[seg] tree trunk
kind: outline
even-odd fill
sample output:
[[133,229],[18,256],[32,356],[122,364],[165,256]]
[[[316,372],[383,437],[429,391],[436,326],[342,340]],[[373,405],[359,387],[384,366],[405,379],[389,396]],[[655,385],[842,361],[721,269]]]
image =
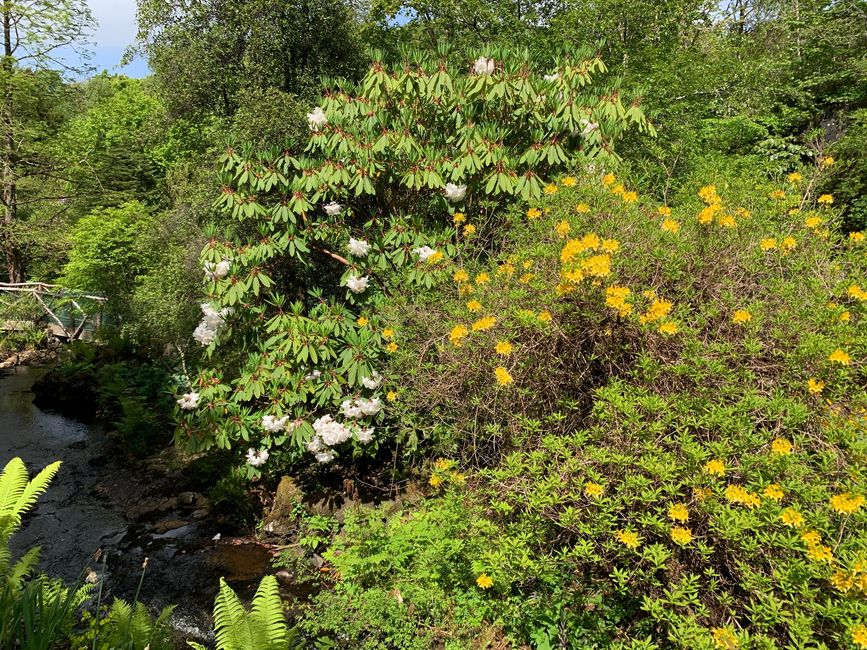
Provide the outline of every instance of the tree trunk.
[[12,19],[10,6],[6,3],[3,13],[3,21],[4,55],[2,65],[2,72],[4,79],[2,118],[3,123],[2,200],[4,211],[2,234],[2,249],[6,256],[8,280],[12,283],[23,282],[25,273],[23,256],[15,240],[13,229],[17,214],[16,178],[14,169],[15,157],[15,147],[13,121],[13,102],[12,77],[14,73],[13,50],[11,27]]

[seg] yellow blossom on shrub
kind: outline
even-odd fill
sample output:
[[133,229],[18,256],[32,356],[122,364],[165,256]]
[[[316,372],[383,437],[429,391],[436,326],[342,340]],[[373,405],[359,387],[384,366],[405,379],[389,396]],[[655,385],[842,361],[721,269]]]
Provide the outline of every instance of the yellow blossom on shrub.
[[719,459],[712,459],[705,464],[704,467],[705,472],[713,475],[720,476],[724,475],[726,471],[725,465],[723,461]]
[[513,346],[510,342],[504,341],[497,341],[495,348],[495,352],[499,355],[506,356],[510,355],[513,351]]
[[840,322],[849,322],[851,319],[851,315],[850,311],[846,310],[840,314],[839,319]]
[[590,206],[584,203],[581,203],[575,206],[577,207],[575,208],[576,212],[581,213],[589,213],[590,211]]
[[527,210],[526,215],[529,219],[536,219],[541,217],[542,213],[540,209],[536,208],[531,208]]
[[849,232],[849,239],[854,242],[862,242],[865,238],[865,234],[862,232]]
[[818,228],[823,222],[822,218],[817,216],[810,216],[805,219],[804,223],[805,227],[812,229]]
[[765,251],[774,250],[777,246],[777,242],[776,238],[765,238],[761,240],[760,245],[761,250]]
[[832,551],[830,547],[819,544],[808,546],[807,556],[814,561],[822,562],[833,563],[834,559]]
[[644,323],[653,322],[664,318],[669,315],[673,307],[672,302],[658,299],[653,301],[647,312],[640,317],[640,322]]
[[783,239],[781,243],[781,247],[786,250],[792,250],[797,246],[797,242],[795,238],[790,236],[788,236]]
[[386,395],[386,399],[391,402],[393,402],[397,400],[397,394],[394,390],[389,390]]
[[760,505],[760,500],[758,496],[739,485],[731,484],[726,487],[725,496],[728,501],[733,504],[740,504],[750,508],[754,508]]
[[486,590],[493,586],[493,581],[491,577],[484,573],[481,573],[477,578],[476,583],[481,589]]
[[833,166],[835,162],[835,159],[831,156],[827,156],[820,160],[820,166],[824,168],[827,167]]
[[562,220],[555,225],[555,232],[562,238],[566,237],[570,231],[571,227],[568,221]]
[[641,537],[635,532],[627,530],[619,530],[616,534],[617,540],[629,548],[634,549],[641,545]]
[[474,322],[471,326],[472,331],[484,331],[492,328],[496,323],[496,318],[493,316],[486,316]]
[[544,193],[547,195],[552,195],[558,192],[558,188],[556,184],[551,183],[547,185],[546,185],[544,189]]
[[465,282],[469,280],[469,274],[464,270],[462,269],[457,271],[453,275],[453,279],[456,283],[460,283]]
[[751,212],[743,207],[738,207],[735,212],[736,216],[741,217],[739,218],[747,219],[751,217]]
[[394,337],[395,333],[393,329],[391,328],[386,328],[382,330],[382,337],[386,340],[390,340]]
[[780,516],[780,520],[787,526],[797,529],[803,527],[805,520],[802,514],[793,508],[790,507],[783,510]]
[[616,176],[612,173],[608,173],[603,176],[602,181],[604,185],[609,186],[613,184],[616,180]]
[[626,317],[631,311],[632,305],[625,301],[631,293],[629,287],[615,286],[606,287],[606,305],[619,311],[621,317]]
[[490,281],[490,277],[488,273],[483,272],[476,275],[475,280],[476,285],[480,286],[485,284]]
[[664,205],[658,207],[657,211],[660,216],[666,217],[670,217],[672,213],[672,211],[670,207]]
[[699,212],[698,221],[702,224],[706,225],[712,222],[716,214],[722,210],[721,204],[713,203],[704,208]]
[[732,322],[736,324],[742,324],[748,322],[752,319],[752,314],[746,310],[740,309],[735,311],[732,318]]
[[475,300],[470,300],[466,305],[467,310],[473,313],[480,311],[484,308],[479,301]]
[[434,474],[429,478],[429,483],[432,487],[436,488],[440,486],[443,482],[441,478],[438,475]]
[[705,185],[698,192],[699,197],[706,203],[710,205],[713,204],[720,203],[721,200],[714,185]]
[[444,254],[440,251],[436,251],[430,255],[427,259],[427,263],[432,264],[436,264],[444,259]]
[[852,628],[852,632],[851,632],[853,641],[857,646],[863,649],[867,649],[867,625],[858,625]]
[[847,293],[849,296],[854,298],[860,301],[867,301],[867,292],[863,289],[857,284],[853,284],[848,288]]
[[803,175],[798,172],[792,172],[787,176],[787,180],[791,183],[798,183],[803,180]]
[[725,628],[713,628],[713,638],[715,646],[718,650],[737,650],[740,646],[737,637],[729,630]]
[[496,383],[500,386],[505,386],[509,385],[513,383],[513,379],[511,375],[505,367],[500,366],[495,369],[495,375]]
[[769,193],[769,198],[776,200],[784,199],[786,195],[784,191],[779,189],[773,191]]
[[832,194],[823,194],[817,198],[817,203],[821,205],[832,205],[834,200]]
[[612,194],[617,196],[622,195],[626,192],[625,186],[621,183],[616,185],[610,190]]
[[622,194],[622,200],[626,203],[633,203],[637,200],[638,196],[637,192],[633,191],[627,191]]
[[620,247],[620,243],[618,240],[609,238],[602,240],[601,245],[602,250],[608,253],[614,253],[618,251]]
[[829,355],[828,360],[832,362],[841,364],[842,365],[849,365],[851,361],[850,355],[841,349],[837,349]]
[[453,327],[450,333],[450,340],[456,347],[460,347],[468,334],[468,330],[466,326],[462,325],[457,325]]
[[769,485],[764,489],[763,494],[765,497],[774,501],[779,502],[784,498],[784,492],[778,484],[774,483]]
[[667,513],[669,519],[683,523],[687,523],[689,519],[689,513],[686,505],[680,503],[674,504],[669,507]]
[[667,321],[659,326],[658,331],[659,333],[667,335],[675,335],[678,331],[678,327],[676,321]]
[[453,222],[455,225],[459,225],[465,222],[466,218],[464,213],[460,212],[456,212],[452,217]]
[[793,449],[792,443],[788,440],[784,438],[775,438],[771,444],[771,453],[778,455],[787,455],[791,453]]
[[535,274],[529,273],[525,273],[527,274],[523,274],[519,279],[519,282],[523,284],[529,284],[529,282],[533,279],[534,275]]
[[581,268],[588,276],[603,278],[609,275],[611,271],[611,257],[607,254],[601,254],[590,257],[583,261]]
[[729,228],[736,228],[737,224],[736,220],[730,215],[725,214],[721,216],[718,220],[721,226]]
[[672,541],[679,545],[684,546],[690,543],[693,537],[690,528],[676,526],[671,528],[670,533]]
[[473,235],[476,233],[476,229],[475,225],[471,224],[466,224],[463,229],[463,234],[468,237]]
[[552,322],[552,314],[548,311],[541,311],[538,315],[538,320],[544,323],[548,323]]
[[863,505],[865,501],[864,495],[853,495],[847,492],[831,497],[830,502],[831,507],[837,512],[843,514],[853,514],[859,510]]
[[398,347],[396,343],[394,342],[389,342],[385,347],[386,352],[391,353],[393,353],[397,351]]
[[702,487],[697,487],[693,489],[693,497],[699,501],[703,501],[710,497],[713,493],[711,489]]
[[576,185],[576,178],[571,176],[567,176],[562,179],[562,185],[565,187],[572,187]]
[[600,484],[593,482],[588,482],[584,488],[584,494],[589,497],[594,498],[601,496],[603,492],[603,488]]
[[504,275],[508,277],[512,276],[515,272],[515,268],[513,264],[507,262],[498,266],[497,273],[499,275]]
[[362,316],[358,318],[356,322],[359,327],[364,327],[369,323],[369,319],[363,316]]
[[667,232],[676,233],[680,230],[680,224],[678,221],[671,219],[665,219],[662,223],[661,228]]

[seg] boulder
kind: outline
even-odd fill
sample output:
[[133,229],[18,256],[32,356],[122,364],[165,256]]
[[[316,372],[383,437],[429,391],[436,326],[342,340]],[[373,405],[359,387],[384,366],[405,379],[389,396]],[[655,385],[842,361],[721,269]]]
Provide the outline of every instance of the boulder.
[[296,528],[295,508],[303,499],[303,492],[294,479],[285,475],[281,480],[276,491],[271,509],[263,523],[263,531],[278,536],[290,535]]

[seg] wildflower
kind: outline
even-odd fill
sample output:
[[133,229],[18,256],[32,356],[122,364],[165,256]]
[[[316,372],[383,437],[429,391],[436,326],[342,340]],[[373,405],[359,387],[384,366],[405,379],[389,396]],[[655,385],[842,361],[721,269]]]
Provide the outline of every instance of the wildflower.
[[472,331],[485,331],[492,328],[496,323],[496,318],[492,316],[486,316],[474,322],[471,326]]
[[584,488],[584,494],[591,498],[596,498],[602,495],[603,491],[603,487],[599,484],[594,482],[588,482]]
[[639,535],[633,531],[623,530],[619,530],[616,534],[617,539],[627,547],[633,549],[637,548],[641,543],[641,539]]
[[489,273],[483,272],[476,275],[475,280],[475,284],[480,286],[489,282],[490,278]]
[[362,276],[350,275],[346,281],[346,285],[349,290],[354,293],[362,293],[369,287],[369,278],[366,276]]
[[465,282],[469,280],[469,274],[465,270],[461,269],[453,273],[453,279],[456,283],[460,283]]
[[616,185],[610,190],[612,194],[616,196],[623,195],[626,191],[625,186],[621,183],[620,183]]
[[205,261],[203,265],[205,275],[207,280],[216,281],[225,278],[229,271],[231,266],[231,261],[224,259],[217,263]]
[[834,559],[832,551],[830,547],[819,544],[808,545],[807,556],[814,561],[832,563]]
[[513,346],[510,342],[504,341],[497,341],[495,348],[495,352],[500,355],[505,356],[509,356],[513,351]]
[[437,251],[428,246],[424,246],[413,249],[413,254],[418,255],[419,261],[423,262],[427,261],[436,255]]
[[735,311],[732,318],[732,322],[736,324],[742,324],[747,322],[752,319],[752,315],[749,311],[740,309],[740,310]]
[[620,244],[618,240],[609,238],[601,241],[601,246],[604,251],[608,253],[614,253],[618,251],[620,247]]
[[493,586],[493,581],[491,577],[484,573],[483,573],[478,576],[476,583],[481,589],[486,590]]
[[677,323],[673,321],[667,321],[659,326],[658,331],[659,333],[667,335],[673,335],[677,333],[678,329]]
[[633,191],[627,191],[622,194],[622,200],[626,203],[633,203],[637,200],[638,196],[637,192]]
[[708,185],[701,188],[698,192],[699,197],[708,205],[719,203],[721,200],[714,185]]
[[779,189],[773,191],[769,193],[769,198],[776,200],[780,200],[784,199],[786,195],[784,191]]
[[557,193],[559,188],[558,188],[556,184],[551,183],[547,185],[546,185],[543,191],[545,195],[552,195]]
[[777,240],[774,238],[765,238],[760,241],[760,246],[761,250],[765,251],[774,250],[777,246]]
[[670,533],[672,541],[681,546],[684,546],[688,544],[692,541],[693,537],[690,529],[685,527],[676,526],[671,528]]
[[713,639],[716,648],[720,650],[737,650],[739,647],[739,641],[733,632],[725,628],[713,628]]
[[732,484],[730,484],[725,491],[725,496],[728,501],[733,504],[740,504],[752,508],[756,507],[761,503],[758,497],[741,486]]
[[386,352],[391,353],[393,353],[397,351],[398,347],[396,343],[392,341],[392,342],[388,343],[385,347]]
[[788,236],[782,240],[781,244],[781,248],[788,251],[793,249],[796,247],[797,243],[794,237]]
[[841,514],[855,514],[863,505],[866,499],[861,495],[855,495],[848,492],[832,496],[829,502],[832,508],[837,512]]
[[264,449],[260,450],[249,448],[246,457],[248,464],[254,467],[261,467],[268,460],[269,456],[268,451]]
[[576,181],[575,177],[569,176],[567,176],[563,178],[561,182],[564,187],[571,187],[575,186],[577,181]]
[[359,327],[364,327],[369,324],[369,319],[363,316],[362,316],[358,318],[356,322]]
[[590,212],[590,206],[584,203],[579,203],[576,207],[575,209],[577,213],[581,214]]
[[455,345],[455,347],[460,347],[464,339],[468,334],[468,330],[466,326],[462,325],[457,325],[453,327],[450,333],[450,339],[451,343]]
[[455,212],[452,217],[452,221],[456,226],[465,222],[466,218],[465,214],[461,212]]
[[671,219],[665,219],[662,223],[661,228],[666,231],[672,233],[677,233],[680,228],[680,224],[678,221]]
[[718,476],[722,476],[726,473],[726,468],[724,462],[719,459],[713,459],[704,464],[704,469],[707,473]]
[[782,438],[775,438],[771,444],[771,452],[776,455],[787,455],[791,453],[793,449],[793,445],[789,440]]
[[606,255],[595,255],[585,260],[582,264],[582,269],[587,275],[595,277],[607,277],[610,273],[610,265],[611,259],[610,255],[604,254]]
[[795,184],[801,182],[803,179],[803,175],[798,172],[791,172],[787,177],[788,182]]
[[822,223],[822,219],[817,216],[812,216],[805,219],[804,223],[805,227],[812,229],[818,228]]
[[669,217],[672,215],[672,211],[670,207],[663,205],[664,206],[659,206],[657,210],[658,214],[663,217]]
[[566,237],[570,231],[571,227],[568,221],[562,220],[555,225],[555,232],[562,238]]
[[864,301],[867,300],[867,292],[863,289],[857,284],[852,284],[847,290],[847,294],[852,297],[860,301]]
[[867,626],[863,625],[859,625],[854,627],[853,627],[851,632],[853,641],[856,645],[863,649],[867,649]]
[[721,205],[717,203],[714,203],[707,206],[700,211],[698,217],[698,221],[702,224],[706,225],[712,222],[716,214],[722,209]]
[[780,520],[787,526],[798,529],[803,527],[805,520],[802,514],[793,508],[790,507],[783,510],[780,516]]
[[862,232],[849,232],[849,239],[854,242],[862,242],[865,238],[865,234]]
[[538,320],[543,323],[550,323],[552,320],[552,314],[548,311],[541,311],[538,315]]
[[467,310],[473,313],[483,310],[482,304],[476,300],[472,300],[468,302],[467,301],[466,306]]
[[765,497],[774,501],[779,502],[784,498],[784,494],[782,488],[777,484],[770,484],[764,489],[763,494]]
[[541,217],[542,213],[540,209],[536,208],[531,208],[527,210],[526,215],[529,219],[536,219]]
[[501,386],[505,386],[509,385],[513,383],[513,379],[511,375],[505,367],[500,366],[495,369],[495,377],[497,385]]
[[821,205],[832,205],[834,200],[832,194],[823,194],[817,198],[817,203]]
[[447,183],[444,189],[445,198],[449,201],[455,203],[462,201],[465,197],[467,189],[467,185],[457,185],[453,183]]
[[386,397],[387,401],[393,402],[397,400],[397,394],[395,391],[391,390],[386,393]]
[[640,321],[643,323],[654,322],[662,319],[669,315],[673,307],[672,302],[657,299],[653,301],[647,312],[640,317]]
[[198,404],[200,396],[198,392],[191,392],[184,394],[180,399],[176,400],[182,410],[191,410],[196,408]]
[[852,590],[855,585],[853,578],[844,571],[837,571],[830,577],[829,581],[835,589],[845,594]]
[[392,340],[395,334],[395,331],[391,328],[384,328],[381,333],[382,337],[386,340]]
[[329,122],[326,117],[322,108],[317,106],[313,110],[312,112],[306,115],[310,129],[314,131],[318,131]]
[[463,232],[464,236],[470,237],[476,233],[476,229],[475,225],[471,224],[466,224],[463,229]]
[[841,364],[842,365],[849,365],[851,361],[850,355],[841,349],[837,349],[829,355],[828,360],[832,362]]
[[602,181],[605,186],[608,186],[613,185],[616,179],[615,175],[613,173],[609,173],[605,175],[604,175],[602,179]]
[[727,214],[720,217],[718,221],[721,226],[728,228],[736,228],[737,224],[736,220],[730,215]]
[[669,507],[667,513],[669,519],[683,523],[687,523],[689,519],[689,513],[687,507],[683,504],[674,504]]
[[831,156],[827,156],[820,160],[820,166],[824,168],[825,167],[829,167],[834,165],[835,161],[835,159]]
[[436,474],[432,474],[429,480],[429,484],[434,488],[438,488],[443,482],[442,478]]

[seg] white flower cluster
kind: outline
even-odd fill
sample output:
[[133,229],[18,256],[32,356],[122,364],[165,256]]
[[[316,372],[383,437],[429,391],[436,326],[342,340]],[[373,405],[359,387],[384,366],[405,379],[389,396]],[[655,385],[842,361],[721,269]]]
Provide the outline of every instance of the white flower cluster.
[[198,404],[200,396],[197,392],[191,392],[185,394],[177,400],[177,402],[183,410],[191,410],[196,408]]
[[594,123],[587,119],[581,119],[580,122],[582,129],[581,134],[585,137],[589,136],[592,133],[599,128],[598,123]]
[[559,73],[554,72],[556,73],[550,74],[546,74],[544,77],[545,81],[550,82],[557,81],[560,77]]
[[249,447],[247,454],[247,463],[254,467],[260,467],[268,460],[269,454],[266,449],[258,450]]
[[351,255],[358,257],[366,257],[369,253],[372,247],[368,241],[351,238],[350,239],[347,247]]
[[383,377],[376,371],[374,371],[370,377],[364,377],[361,381],[364,386],[371,390],[375,390],[381,385]]
[[415,248],[412,252],[418,256],[420,261],[423,262],[427,261],[428,259],[436,253],[436,250],[428,246],[422,246],[424,247]]
[[307,114],[307,119],[311,130],[318,131],[328,123],[327,117],[326,117],[322,108],[317,106],[313,110],[312,112]]
[[286,427],[289,420],[289,416],[285,416],[278,418],[272,415],[265,415],[262,419],[262,426],[268,433],[277,433],[283,431]]
[[203,314],[203,318],[195,330],[193,336],[201,345],[206,346],[210,345],[215,339],[219,329],[225,322],[225,317],[231,313],[231,308],[224,308],[218,311],[210,303],[202,303],[201,307]]
[[346,285],[348,289],[354,293],[362,293],[369,287],[369,276],[360,276],[352,275],[347,278]]
[[379,398],[375,397],[370,399],[364,398],[347,399],[343,401],[340,408],[344,416],[349,419],[358,419],[364,417],[374,416],[382,410],[383,406]]
[[315,456],[318,462],[323,463],[329,462],[335,458],[336,454],[331,448],[353,438],[362,444],[366,444],[372,441],[374,431],[373,427],[363,428],[356,424],[348,426],[335,420],[329,415],[325,415],[313,422],[314,436],[307,445],[307,450]]
[[224,259],[222,261],[215,263],[206,261],[203,266],[206,280],[215,281],[225,278],[229,271],[232,263],[228,260]]
[[338,216],[342,211],[343,207],[338,203],[334,201],[324,205],[324,210],[328,216]]
[[473,69],[474,73],[478,75],[492,75],[495,69],[495,63],[493,59],[481,57],[474,62]]
[[467,187],[466,185],[457,185],[453,183],[447,183],[444,189],[444,193],[447,200],[454,203],[462,201],[466,195]]

